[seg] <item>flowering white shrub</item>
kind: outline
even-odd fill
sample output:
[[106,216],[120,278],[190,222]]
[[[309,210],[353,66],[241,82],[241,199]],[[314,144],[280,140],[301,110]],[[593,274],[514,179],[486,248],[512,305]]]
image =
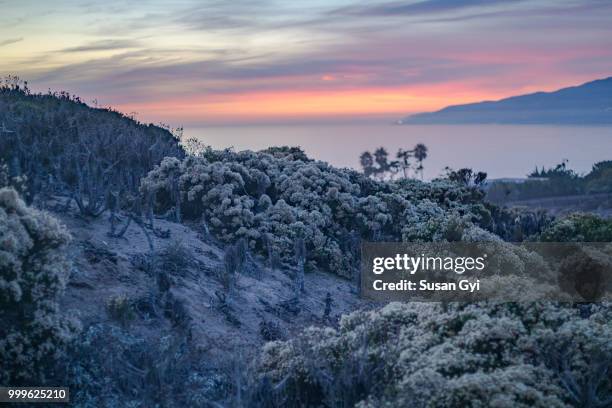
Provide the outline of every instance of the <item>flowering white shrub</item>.
[[5,385],[38,384],[44,379],[43,374],[60,354],[75,328],[73,323],[62,318],[58,310],[58,298],[63,290],[69,271],[69,265],[64,255],[64,248],[71,236],[55,219],[43,212],[27,207],[13,189],[3,188],[0,192],[0,311],[0,383]]
[[[190,218],[204,217],[207,224],[216,236],[227,243],[243,238],[247,240],[251,248],[266,253],[266,238],[285,260],[291,258],[294,240],[300,236],[306,243],[309,267],[324,267],[340,275],[349,276],[356,262],[349,238],[357,234],[364,239],[376,241],[395,241],[402,240],[419,241],[460,239],[464,227],[482,218],[481,193],[444,180],[427,183],[411,180],[392,182],[376,182],[352,170],[335,168],[323,162],[309,160],[297,150],[279,148],[266,152],[242,152],[205,150],[200,156],[190,156],[181,161],[175,158],[167,158],[142,180],[141,189],[154,194],[158,211],[165,211],[176,205],[180,205],[184,216]],[[180,198],[173,197],[175,184],[180,192]]]
[[612,327],[609,323],[612,312],[612,305],[591,305],[587,314],[579,308],[539,303],[495,305],[475,304],[466,305],[423,303],[392,303],[377,311],[357,312],[343,317],[338,330],[327,328],[310,328],[292,341],[267,343],[257,367],[259,384],[270,383],[288,406],[429,407],[566,407],[602,403],[612,395],[612,379],[604,374],[612,368]]

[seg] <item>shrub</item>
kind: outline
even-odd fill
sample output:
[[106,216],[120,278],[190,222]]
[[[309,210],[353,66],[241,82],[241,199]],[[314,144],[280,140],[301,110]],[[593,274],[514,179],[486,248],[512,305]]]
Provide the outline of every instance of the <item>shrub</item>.
[[157,267],[163,272],[182,276],[186,274],[187,269],[193,265],[195,261],[195,256],[189,247],[180,240],[174,240],[165,247],[158,255],[158,263]]
[[487,228],[505,240],[513,242],[520,242],[531,239],[539,234],[551,225],[554,220],[545,210],[513,207],[512,208],[498,207],[487,203],[487,207],[491,214],[491,218],[489,223],[484,223]]
[[271,320],[262,320],[259,325],[259,331],[262,337],[266,341],[273,341],[282,339],[285,336],[282,329],[278,322]]
[[27,177],[22,175],[15,175],[10,171],[9,167],[4,161],[0,159],[0,188],[5,187],[11,187],[17,191],[21,196],[27,194]]
[[65,247],[71,238],[64,227],[49,215],[26,206],[13,189],[3,188],[0,192],[0,311],[0,362],[0,384],[23,385],[41,384],[55,359],[61,355],[64,347],[78,327],[73,322],[67,320],[59,314],[58,299],[64,288],[69,274],[70,266],[65,257]]
[[592,214],[585,214],[575,213],[554,222],[539,235],[539,240],[545,242],[612,242],[612,220],[604,219]]
[[[326,268],[342,276],[351,277],[358,260],[358,252],[351,249],[355,236],[371,240],[398,241],[402,239],[431,239],[438,225],[449,224],[448,216],[457,217],[462,222],[471,223],[486,218],[488,211],[481,203],[483,195],[479,190],[445,180],[428,183],[412,180],[403,180],[395,182],[377,182],[351,170],[334,168],[323,162],[310,160],[293,150],[282,148],[259,152],[246,151],[242,152],[205,150],[198,156],[190,156],[181,161],[176,158],[167,158],[141,181],[141,191],[154,196],[156,209],[163,213],[180,204],[183,216],[196,220],[203,219],[215,235],[224,242],[231,243],[244,239],[249,248],[269,256],[276,255],[284,262],[292,262],[296,238],[303,238],[307,255],[306,268]],[[449,228],[448,236],[440,235],[439,239],[456,239],[461,230]],[[179,193],[175,191],[177,180]]]
[[239,274],[243,272],[244,267],[247,260],[247,254],[244,240],[239,240],[236,244],[227,246],[223,259],[223,264],[219,272],[219,279],[226,294],[230,296],[237,282]]
[[612,313],[611,305],[591,305],[591,315],[584,317],[579,308],[540,303],[495,305],[471,304],[442,306],[434,303],[392,303],[379,310],[356,312],[342,317],[339,329],[311,328],[290,341],[267,343],[258,364],[254,384],[269,383],[276,394],[269,398],[269,406],[389,407],[402,406],[422,407],[493,406],[542,407],[596,406],[612,397],[612,382],[609,376],[598,375],[612,368],[612,327],[608,324]]
[[494,202],[499,203],[516,200],[525,200],[550,197],[581,194],[608,193],[612,192],[612,161],[603,161],[595,163],[589,173],[582,176],[567,167],[567,162],[565,161],[552,168],[543,168],[534,170],[523,183],[497,181],[490,183],[487,187],[487,198]]
[[[16,80],[12,79],[7,82],[0,81],[0,122],[2,126],[0,141],[0,160],[5,160],[11,167],[12,177],[27,176],[27,189],[30,196],[63,193],[73,195],[80,209],[86,215],[99,215],[105,206],[105,198],[110,189],[133,194],[138,192],[138,181],[166,156],[183,157],[185,153],[180,146],[178,137],[166,129],[141,123],[110,109],[91,108],[77,98],[65,93],[33,94]],[[123,201],[129,198],[124,194]]]
[[121,294],[110,297],[107,303],[107,310],[110,317],[117,321],[124,326],[128,325],[135,317],[135,313],[132,305],[129,298],[125,294]]
[[584,179],[587,183],[587,193],[606,193],[611,191],[612,185],[612,162],[611,160],[599,162],[594,164],[591,172],[584,177]]
[[221,399],[229,382],[223,371],[208,368],[209,361],[197,350],[186,341],[183,335],[142,338],[119,327],[97,323],[87,328],[70,349],[70,359],[64,362],[61,372],[64,378],[62,382],[71,388],[71,402],[80,407],[186,407],[204,407],[210,400]]

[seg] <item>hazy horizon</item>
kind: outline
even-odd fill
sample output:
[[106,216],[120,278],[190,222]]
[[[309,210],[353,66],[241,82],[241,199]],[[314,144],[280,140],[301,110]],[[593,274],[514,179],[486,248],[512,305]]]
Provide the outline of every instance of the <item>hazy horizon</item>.
[[427,180],[442,175],[444,167],[448,166],[455,169],[466,167],[487,172],[490,179],[499,178],[523,178],[536,167],[553,167],[566,158],[570,168],[582,174],[589,172],[596,161],[610,160],[609,153],[612,149],[612,126],[502,125],[395,125],[384,123],[363,124],[334,124],[231,126],[213,126],[185,128],[185,138],[193,137],[215,148],[225,148],[232,147],[236,150],[260,150],[268,147],[285,145],[302,147],[311,158],[324,161],[338,167],[348,167],[360,170],[359,155],[366,150],[372,151],[381,146],[385,147],[393,158],[398,148],[411,148],[418,143],[423,143],[429,148],[428,157],[424,162],[424,175]]

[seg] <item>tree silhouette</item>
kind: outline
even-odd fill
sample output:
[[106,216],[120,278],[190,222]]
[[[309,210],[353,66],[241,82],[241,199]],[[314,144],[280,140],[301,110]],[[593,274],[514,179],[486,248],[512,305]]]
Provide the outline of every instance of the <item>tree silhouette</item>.
[[374,155],[375,161],[380,171],[385,171],[388,166],[388,153],[384,147],[379,147],[379,148],[375,150]]
[[397,161],[388,161],[388,152],[384,147],[380,147],[374,151],[374,162],[378,165],[374,169],[373,174],[382,180],[388,175],[392,178],[396,172],[397,173],[399,165]]
[[414,151],[414,156],[416,159],[418,163],[416,170],[417,173],[420,173],[421,177],[422,180],[423,178],[423,172],[424,168],[422,163],[427,157],[428,153],[428,149],[424,144],[420,143],[415,146],[413,153]]
[[370,152],[366,151],[360,156],[360,163],[363,169],[365,176],[368,177],[372,175],[375,171],[374,164],[374,160],[372,155]]
[[404,178],[408,178],[411,165],[411,158],[414,157],[417,161],[418,165],[414,169],[415,175],[419,173],[423,179],[423,161],[427,156],[428,148],[423,144],[419,143],[411,150],[399,149],[396,154],[397,160],[389,161],[389,155],[387,150],[383,146],[376,149],[373,154],[368,151],[361,154],[360,159],[360,163],[364,173],[368,177],[373,176],[383,180],[386,178],[394,179],[395,175],[401,171]]
[[401,169],[403,173],[404,178],[408,178],[408,173],[410,166],[410,159],[412,156],[413,151],[407,150],[402,149],[400,148],[397,153],[396,156],[399,162],[399,166]]
[[487,177],[487,173],[482,171],[476,172],[469,168],[463,168],[458,170],[454,170],[449,167],[446,167],[445,170],[447,178],[452,181],[468,187],[479,187],[483,186],[485,182]]

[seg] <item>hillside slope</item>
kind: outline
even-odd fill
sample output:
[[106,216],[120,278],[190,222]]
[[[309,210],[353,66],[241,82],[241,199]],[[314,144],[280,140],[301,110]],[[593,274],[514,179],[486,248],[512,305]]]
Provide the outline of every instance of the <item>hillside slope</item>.
[[[161,258],[169,256],[167,250],[182,251],[184,265],[176,270],[171,267],[166,268],[172,283],[169,291],[184,304],[194,338],[210,347],[212,353],[217,346],[229,351],[241,345],[246,353],[266,340],[259,334],[261,321],[277,321],[282,332],[288,333],[310,324],[331,324],[323,319],[324,303],[327,291],[334,295],[333,316],[352,310],[363,301],[359,300],[351,282],[323,272],[314,272],[305,274],[305,289],[299,312],[294,313],[279,304],[293,297],[292,269],[287,266],[272,270],[260,260],[254,260],[261,273],[244,274],[239,277],[232,301],[232,318],[215,307],[215,292],[223,289],[215,275],[222,268],[224,250],[208,237],[188,226],[162,220],[156,220],[157,227],[169,232],[169,237],[162,238],[151,235],[156,252]],[[51,213],[66,225],[73,236],[72,249],[76,266],[70,278],[62,309],[76,311],[85,324],[112,320],[105,311],[109,299],[117,295],[127,295],[128,299],[137,303],[150,294],[158,292],[157,284],[148,271],[142,269],[138,259],[151,256],[143,231],[136,225],[130,227],[123,238],[112,238],[107,235],[108,225],[105,219],[86,221],[74,216],[74,210],[68,213]],[[138,318],[132,323],[138,327]]]
[[[612,241],[612,228],[607,221],[581,216],[553,223],[546,214],[499,208],[487,203],[471,172],[428,183],[416,180],[376,181],[362,174],[308,158],[299,148],[279,147],[257,152],[220,151],[194,145],[187,156],[174,136],[156,129],[150,138],[136,121],[86,107],[60,95],[30,95],[24,91],[0,87],[0,125],[0,277],[0,382],[13,385],[60,384],[69,387],[71,404],[80,407],[258,407],[499,406],[545,407],[590,406],[592,401],[609,401],[612,384],[601,372],[612,371],[609,306],[595,307],[557,305],[523,309],[504,305],[392,304],[376,312],[377,305],[358,297],[356,287],[361,278],[361,241],[447,242],[489,242],[520,271],[546,272],[546,266],[516,252],[507,242],[545,236],[548,241]],[[569,345],[575,348],[570,366],[559,369]],[[602,273],[593,286],[612,285]],[[565,389],[568,379],[584,392]],[[31,200],[27,206],[14,189]]]
[[492,101],[450,106],[435,112],[415,114],[402,120],[401,124],[488,124],[492,123],[507,124],[550,124],[569,125],[612,124],[612,76],[604,79],[597,80],[577,86],[565,88],[552,92],[539,92]]
[[151,124],[145,124],[111,109],[89,107],[78,98],[65,93],[32,94],[25,84],[13,79],[12,81],[0,81],[0,164],[5,163],[12,177],[26,176],[25,185],[26,189],[25,199],[29,202],[44,200],[44,196],[57,193],[74,195],[83,214],[96,215],[104,206],[105,196],[110,192],[125,191],[136,194],[140,179],[165,157],[184,157],[185,153],[180,145],[180,138],[168,129]]
[[[305,287],[298,304],[293,304],[293,270],[287,265],[271,270],[261,259],[254,257],[251,272],[240,274],[230,301],[225,305],[219,302],[218,293],[224,292],[218,275],[223,268],[224,250],[195,224],[187,225],[156,219],[156,228],[164,232],[163,237],[149,234],[155,251],[150,250],[144,230],[133,223],[122,238],[108,237],[108,223],[103,217],[93,220],[80,217],[76,206],[66,211],[61,206],[50,204],[51,214],[65,224],[73,237],[68,253],[74,265],[66,291],[61,301],[61,312],[82,322],[83,329],[73,355],[87,355],[82,360],[76,359],[66,369],[69,377],[72,372],[100,378],[87,384],[78,384],[73,400],[85,405],[92,394],[96,404],[106,399],[103,389],[111,394],[121,390],[124,396],[130,394],[123,382],[146,377],[151,364],[161,364],[170,355],[159,349],[164,342],[177,343],[191,354],[177,366],[190,369],[185,375],[200,375],[202,382],[215,385],[208,391],[200,383],[198,393],[184,385],[184,377],[165,368],[175,378],[164,380],[177,394],[202,395],[205,400],[215,400],[226,390],[220,384],[233,384],[236,365],[242,370],[237,381],[245,375],[248,365],[266,341],[288,339],[309,326],[335,326],[340,315],[365,307],[368,303],[358,298],[352,283],[329,273],[315,272],[305,274]],[[123,379],[116,374],[132,365],[143,371],[141,375],[130,371]],[[142,352],[147,352],[151,356],[145,359],[130,348],[135,341]],[[328,292],[333,300],[330,314],[325,317],[326,299]],[[110,355],[124,360],[109,366],[106,360]],[[134,396],[136,400],[143,401],[143,393],[141,389]],[[104,383],[98,390],[92,384]],[[145,385],[154,387],[155,383]]]

